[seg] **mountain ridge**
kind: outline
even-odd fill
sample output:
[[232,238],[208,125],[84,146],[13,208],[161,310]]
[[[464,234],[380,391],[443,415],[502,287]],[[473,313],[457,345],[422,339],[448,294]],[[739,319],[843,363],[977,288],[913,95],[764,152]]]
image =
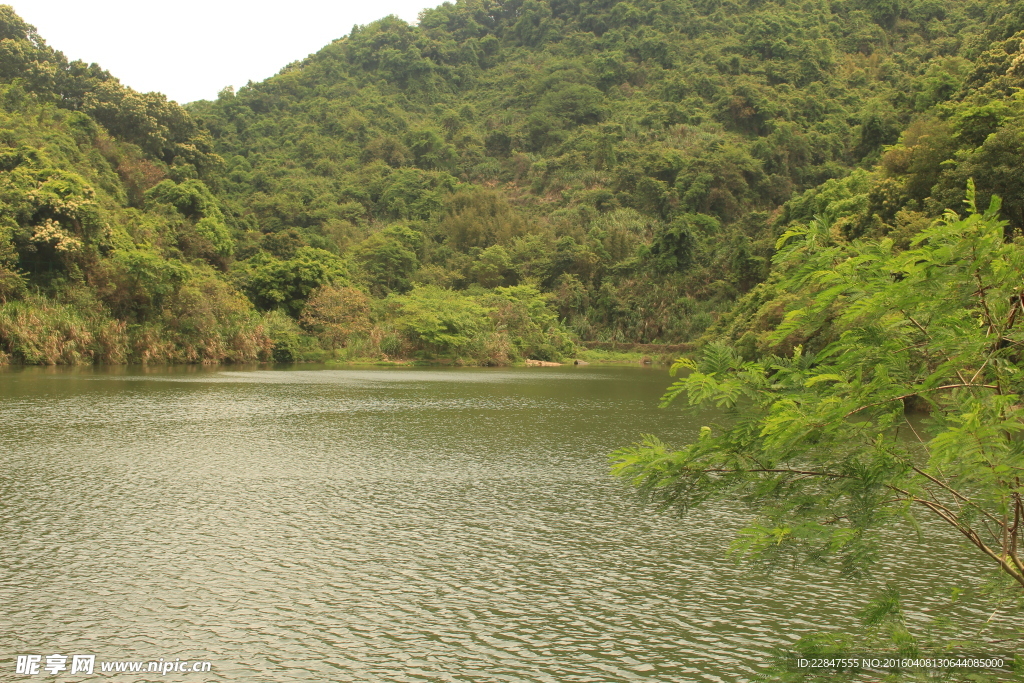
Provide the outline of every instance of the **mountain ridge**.
[[[750,353],[767,353],[764,306],[784,309],[799,297],[771,289],[770,264],[776,239],[789,225],[828,214],[841,239],[909,237],[945,209],[959,207],[967,177],[976,177],[980,196],[1000,192],[1014,231],[1024,227],[1024,204],[1006,161],[1016,154],[1021,13],[1009,3],[897,2],[594,2],[473,0],[424,10],[416,27],[391,16],[361,27],[267,80],[181,107],[156,94],[137,94],[97,67],[66,62],[7,7],[0,14],[0,79],[10,130],[45,110],[66,138],[49,160],[9,162],[0,247],[0,347],[9,359],[25,362],[254,360],[258,358],[448,356],[499,364],[534,355],[552,360],[574,352],[573,340],[676,343],[722,335],[745,340]],[[121,351],[47,355],[27,350],[21,315],[56,306],[71,318],[88,310],[125,329]],[[96,205],[110,236],[86,235],[82,218],[33,200],[42,165],[83,178],[69,194]],[[178,298],[195,281],[236,303],[215,305],[237,312],[231,333],[214,310],[187,332],[174,329],[189,305]],[[11,158],[42,145],[26,132],[5,140]],[[226,353],[234,338],[253,340],[242,354]],[[158,353],[138,339],[163,340]],[[52,330],[55,348],[68,333]]]

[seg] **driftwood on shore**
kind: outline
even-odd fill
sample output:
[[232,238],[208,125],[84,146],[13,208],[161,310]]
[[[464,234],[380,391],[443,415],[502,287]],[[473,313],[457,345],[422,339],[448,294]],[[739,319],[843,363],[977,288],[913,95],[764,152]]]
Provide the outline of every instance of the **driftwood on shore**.
[[529,359],[525,361],[527,366],[553,367],[562,365],[561,363],[545,361]]

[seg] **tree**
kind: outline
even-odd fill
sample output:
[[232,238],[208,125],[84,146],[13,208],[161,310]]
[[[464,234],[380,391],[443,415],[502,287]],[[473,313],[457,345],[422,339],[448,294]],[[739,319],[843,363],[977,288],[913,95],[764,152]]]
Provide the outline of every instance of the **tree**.
[[472,188],[453,194],[448,201],[447,214],[440,220],[440,228],[447,237],[450,245],[459,251],[467,251],[474,247],[486,248],[496,244],[506,244],[526,231],[527,224],[515,211],[506,199],[496,192],[478,188]]
[[8,227],[0,226],[0,305],[10,300],[15,300],[23,296],[26,291],[24,278],[17,270],[17,252],[10,238],[13,231]]
[[507,250],[500,245],[494,245],[484,250],[478,255],[477,260],[469,266],[469,271],[478,284],[486,288],[492,288],[504,285],[513,284],[516,279],[516,273],[510,256]]
[[316,335],[324,345],[330,348],[343,347],[351,335],[367,332],[370,328],[370,298],[360,290],[350,287],[335,287],[327,285],[319,288],[312,293],[302,311],[300,323]]
[[237,282],[257,307],[263,310],[282,310],[293,317],[298,316],[306,300],[314,290],[326,285],[345,285],[348,281],[348,273],[345,261],[339,257],[324,250],[311,247],[302,247],[297,249],[293,258],[285,260],[274,258],[265,253],[260,252],[247,261],[238,264],[234,272]]
[[973,183],[968,192],[969,216],[961,221],[953,211],[913,240],[914,249],[898,253],[890,240],[834,244],[824,223],[789,230],[778,240],[776,266],[785,276],[784,287],[807,294],[811,303],[790,312],[775,331],[776,341],[795,335],[804,339],[817,334],[820,350],[812,354],[797,346],[792,355],[745,362],[732,347],[710,344],[698,361],[679,360],[672,371],[689,371],[667,390],[665,405],[683,396],[691,406],[712,406],[733,411],[729,424],[702,427],[697,441],[673,451],[653,436],[613,454],[615,472],[635,484],[650,501],[684,512],[714,499],[743,499],[758,512],[758,521],[741,532],[734,545],[736,551],[768,560],[836,561],[849,576],[870,571],[882,552],[878,533],[899,520],[923,515],[937,518],[976,549],[978,560],[996,568],[1019,595],[1024,595],[1024,419],[1022,358],[1024,347],[1024,246],[1005,241],[996,199],[983,215],[975,210]]
[[209,243],[215,253],[222,257],[230,256],[234,250],[235,244],[214,196],[201,180],[190,179],[178,184],[168,179],[158,183],[144,194],[148,205],[165,204],[172,206],[185,217],[195,222],[193,228],[195,234]]
[[1019,169],[1019,161],[1024,150],[1024,126],[1018,123],[1002,127],[996,132],[988,136],[978,148],[969,152],[964,151],[957,155],[959,163],[942,174],[937,187],[933,189],[934,195],[938,200],[948,202],[956,196],[956,187],[962,187],[967,178],[975,178],[979,188],[979,198],[983,199],[993,193],[998,194],[1003,199],[1002,212],[1009,222],[1009,232],[1024,233],[1024,186]]
[[401,307],[397,322],[400,329],[435,353],[451,353],[458,354],[467,350],[490,326],[488,310],[469,298],[458,293],[431,286],[416,287],[406,295],[392,298]]
[[405,140],[408,148],[415,158],[415,166],[425,170],[452,170],[456,159],[455,149],[450,145],[446,144],[443,138],[435,131],[427,129],[408,133]]
[[685,220],[678,220],[669,226],[659,226],[654,239],[649,249],[650,262],[655,271],[665,273],[670,272],[683,271],[691,265],[695,248],[695,240]]
[[551,306],[552,295],[542,293],[534,285],[519,285],[510,287],[499,287],[483,299],[485,304],[489,307],[496,331],[506,334],[515,356],[550,361],[559,361],[576,352],[576,347],[567,331],[560,325],[556,313]]
[[362,268],[366,280],[372,290],[380,295],[385,295],[393,291],[406,292],[412,288],[410,278],[420,265],[416,251],[422,247],[423,238],[422,234],[403,225],[393,225],[370,236],[355,249],[354,256]]

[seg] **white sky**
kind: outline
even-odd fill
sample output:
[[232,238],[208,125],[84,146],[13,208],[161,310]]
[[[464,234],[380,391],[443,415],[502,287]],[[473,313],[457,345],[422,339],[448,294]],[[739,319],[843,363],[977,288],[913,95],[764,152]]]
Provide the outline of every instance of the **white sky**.
[[248,2],[217,0],[0,0],[13,6],[17,14],[36,28],[48,45],[63,52],[70,60],[79,59],[102,66],[130,87],[143,92],[158,91],[181,103],[213,98],[228,84],[238,88],[250,81],[260,81],[280,71],[287,64],[305,58],[333,40],[348,34],[355,23],[362,25],[393,13],[411,24],[423,8],[441,4],[442,0],[379,0],[368,2],[309,0],[252,0]]

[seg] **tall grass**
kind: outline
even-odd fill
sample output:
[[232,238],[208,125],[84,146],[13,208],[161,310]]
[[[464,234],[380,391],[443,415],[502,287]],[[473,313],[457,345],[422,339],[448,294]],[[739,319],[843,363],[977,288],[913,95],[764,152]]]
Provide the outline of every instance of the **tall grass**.
[[128,354],[127,336],[124,323],[98,313],[80,311],[69,305],[49,302],[39,297],[32,297],[24,301],[9,302],[0,306],[0,350],[9,362],[50,365],[63,364],[79,364],[99,362],[124,362]]
[[88,309],[74,303],[64,303],[37,296],[0,305],[0,363],[16,363],[46,365],[121,364],[250,362],[269,359],[272,343],[258,317],[246,315],[244,310],[225,312],[215,293],[198,293],[191,308],[179,306],[165,311],[161,319],[133,325],[114,318],[99,305]]

